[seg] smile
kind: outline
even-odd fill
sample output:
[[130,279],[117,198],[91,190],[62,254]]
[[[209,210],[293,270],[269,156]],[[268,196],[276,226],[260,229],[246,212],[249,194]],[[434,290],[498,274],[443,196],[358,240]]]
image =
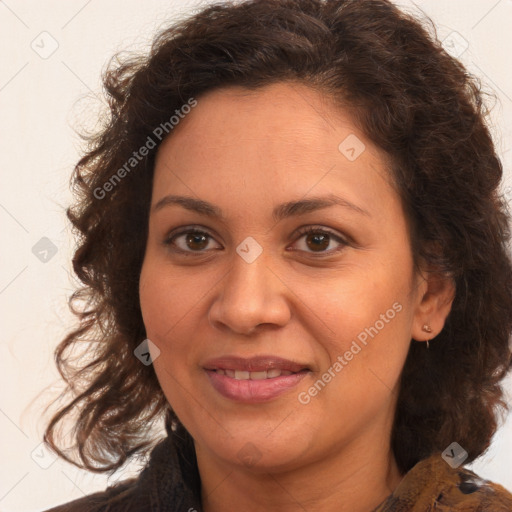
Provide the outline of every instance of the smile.
[[276,355],[264,354],[257,355],[247,358],[232,354],[207,360],[201,365],[207,374],[210,383],[214,390],[223,397],[233,401],[244,403],[259,403],[272,400],[285,393],[292,391],[305,376],[311,373],[311,368],[309,364],[280,357]]
[[259,380],[270,379],[282,376],[286,376],[295,373],[288,370],[283,370],[275,368],[264,371],[249,371],[243,370],[221,369],[216,369],[215,372],[219,375],[225,375],[228,377],[233,378],[237,380]]

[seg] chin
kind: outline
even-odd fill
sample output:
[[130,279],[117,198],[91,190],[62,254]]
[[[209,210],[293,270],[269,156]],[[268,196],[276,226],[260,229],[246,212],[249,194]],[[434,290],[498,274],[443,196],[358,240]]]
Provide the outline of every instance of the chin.
[[235,465],[242,469],[246,469],[252,472],[262,473],[286,471],[296,468],[298,459],[303,464],[306,447],[302,447],[296,442],[290,442],[290,438],[268,436],[260,430],[260,434],[250,435],[237,435],[229,436],[228,434],[220,439],[216,436],[210,439],[210,435],[203,439],[210,451],[230,465]]

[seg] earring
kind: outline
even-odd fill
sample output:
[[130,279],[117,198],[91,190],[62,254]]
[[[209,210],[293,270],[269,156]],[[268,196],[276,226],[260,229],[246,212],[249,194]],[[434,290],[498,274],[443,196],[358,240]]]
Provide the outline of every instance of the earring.
[[[427,324],[425,324],[422,326],[422,330],[425,332],[430,333],[432,332],[432,328]],[[429,348],[429,340],[426,340],[427,351]]]

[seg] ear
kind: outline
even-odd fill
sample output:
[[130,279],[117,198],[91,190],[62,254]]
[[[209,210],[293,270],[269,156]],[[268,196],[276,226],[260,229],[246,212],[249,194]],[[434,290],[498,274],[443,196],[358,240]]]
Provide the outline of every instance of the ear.
[[[411,337],[417,341],[428,341],[434,338],[440,333],[444,326],[447,317],[451,309],[455,294],[455,284],[452,277],[442,273],[433,271],[425,271],[418,276],[416,309],[414,313]],[[431,332],[426,332],[423,328],[425,325],[430,327]]]

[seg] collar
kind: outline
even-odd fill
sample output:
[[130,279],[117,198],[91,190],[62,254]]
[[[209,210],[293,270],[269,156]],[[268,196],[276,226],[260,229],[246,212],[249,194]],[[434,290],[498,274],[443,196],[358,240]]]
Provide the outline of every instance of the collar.
[[[512,494],[500,485],[480,478],[475,473],[463,467],[451,467],[439,451],[420,461],[407,473],[394,491],[378,506],[371,512],[425,512],[433,509],[452,512],[472,510],[512,511]],[[146,502],[152,512],[203,512],[201,504],[201,483],[192,435],[179,423],[166,420],[167,438],[162,441],[152,450],[149,463],[139,477],[139,488],[144,494]]]
[[193,439],[186,429],[179,423],[174,427],[168,419],[165,424],[167,437],[155,446],[151,452],[149,462],[139,477],[138,487],[142,489],[150,505],[149,510],[157,512],[175,512],[176,510],[192,512],[202,512],[201,501],[201,487]]

